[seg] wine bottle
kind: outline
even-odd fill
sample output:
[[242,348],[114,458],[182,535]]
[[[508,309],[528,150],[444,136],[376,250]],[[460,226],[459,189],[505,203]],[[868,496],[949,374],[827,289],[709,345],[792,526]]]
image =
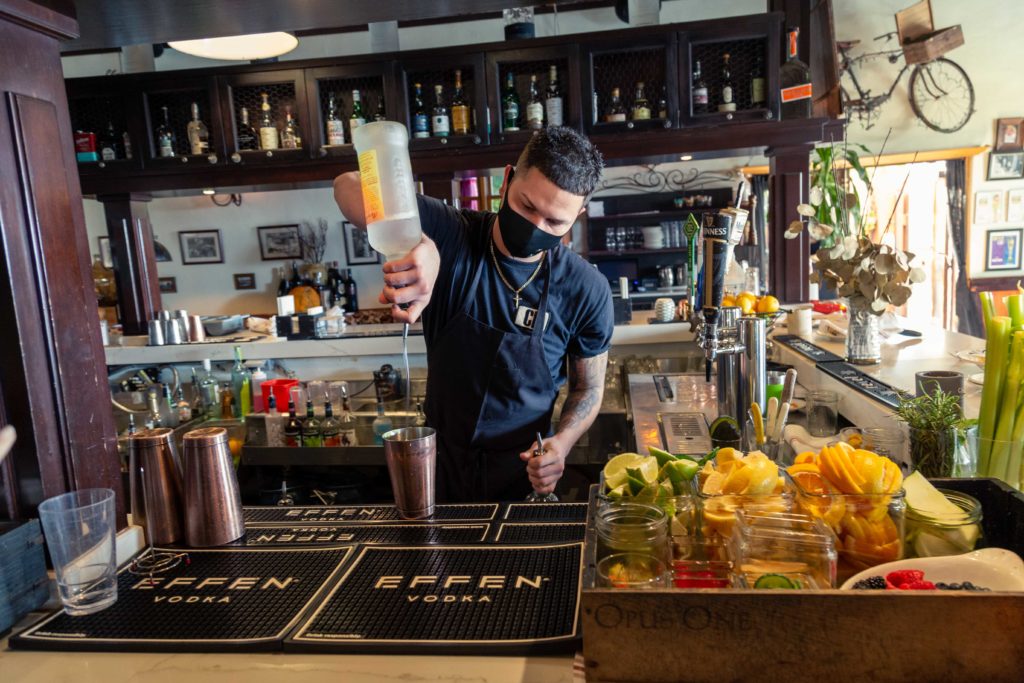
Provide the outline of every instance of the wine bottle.
[[720,88],[718,110],[720,112],[732,112],[736,110],[735,94],[733,86],[730,64],[731,55],[725,52],[722,57],[722,64],[720,80],[721,81]]
[[760,108],[766,106],[766,81],[764,71],[763,55],[759,54],[756,57],[755,64],[751,72],[750,89],[751,105],[755,108]]
[[510,71],[506,77],[506,83],[502,98],[502,129],[506,132],[514,132],[519,131],[520,101],[515,88],[515,75]]
[[414,84],[413,107],[413,138],[428,138],[430,135],[430,122],[423,99],[422,92],[422,86],[419,82]]
[[692,108],[694,114],[707,113],[709,105],[708,89],[706,83],[703,78],[702,74],[700,61],[696,61],[692,81],[693,85],[692,94]]
[[279,148],[279,133],[271,113],[271,107],[269,103],[269,95],[266,93],[261,93],[261,115],[259,129],[260,148],[264,150],[273,150]]
[[621,100],[620,91],[618,87],[614,87],[611,92],[611,98],[607,108],[604,121],[609,122],[626,122],[626,110]]
[[200,118],[198,104],[197,102],[191,102],[191,119],[187,125],[187,135],[189,142],[191,155],[203,155],[209,153],[209,132],[207,126]]
[[788,59],[780,68],[781,104],[781,119],[810,118],[812,109],[812,86],[809,68],[798,56],[798,28],[794,27],[789,30],[788,41]]
[[315,415],[314,407],[312,399],[307,399],[306,408],[306,415],[301,427],[301,443],[303,447],[320,447],[323,445],[321,431],[321,422]]
[[163,158],[168,158],[176,156],[176,137],[170,125],[169,118],[168,107],[162,107],[163,121],[158,127],[156,131],[158,155]]
[[438,84],[434,86],[435,96],[435,103],[432,111],[431,126],[433,136],[438,137],[448,137],[451,131],[451,124],[448,109],[444,101],[443,86]]
[[340,145],[345,144],[344,125],[338,114],[335,93],[330,93],[328,97],[328,109],[326,121],[326,128],[328,143],[330,145]]
[[241,107],[240,112],[241,120],[237,130],[236,140],[238,150],[255,150],[259,149],[259,137],[251,125],[249,117],[249,110],[245,107]]
[[283,430],[286,447],[299,447],[301,444],[302,422],[297,415],[294,400],[290,399],[288,405],[289,415]]
[[530,79],[526,109],[526,117],[528,130],[538,130],[544,127],[544,107],[539,94],[536,74],[532,74]]
[[549,127],[563,125],[563,98],[558,80],[557,66],[552,64],[549,68],[549,77],[544,104],[547,123]]

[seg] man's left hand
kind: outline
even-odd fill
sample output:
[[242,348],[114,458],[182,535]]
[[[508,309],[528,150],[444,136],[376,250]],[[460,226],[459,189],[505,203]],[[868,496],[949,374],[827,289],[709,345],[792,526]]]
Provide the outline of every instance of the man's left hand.
[[534,457],[534,452],[539,447],[535,441],[528,451],[521,453],[520,457],[526,464],[527,473],[534,490],[541,495],[553,492],[564,471],[564,464],[569,450],[555,437],[544,440],[544,454]]
[[[440,265],[440,257],[435,243],[424,234],[421,242],[404,257],[393,261],[386,262],[383,267],[385,285],[379,297],[380,304],[392,304],[392,317],[396,322],[411,323],[416,322],[423,310],[430,301],[434,284],[438,276]],[[408,308],[402,309],[398,304],[407,304]]]

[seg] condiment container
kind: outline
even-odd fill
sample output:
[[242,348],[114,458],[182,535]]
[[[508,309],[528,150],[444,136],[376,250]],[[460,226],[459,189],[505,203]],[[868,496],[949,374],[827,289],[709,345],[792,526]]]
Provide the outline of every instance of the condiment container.
[[778,574],[787,578],[801,588],[834,588],[837,572],[837,553],[832,532],[821,519],[798,513],[765,514],[747,510],[738,510],[729,545],[729,553],[740,585],[751,587],[765,574]]
[[960,513],[936,513],[907,508],[905,517],[906,521],[906,536],[904,550],[906,557],[931,557],[963,554],[973,550],[982,534],[982,504],[975,498],[965,493],[943,489],[938,489],[947,499],[959,508]]

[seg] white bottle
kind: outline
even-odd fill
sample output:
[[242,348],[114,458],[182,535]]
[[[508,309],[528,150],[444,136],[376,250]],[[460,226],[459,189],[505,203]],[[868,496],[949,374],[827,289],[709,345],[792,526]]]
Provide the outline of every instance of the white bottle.
[[261,363],[252,371],[250,385],[254,399],[253,412],[260,413],[265,412],[265,400],[262,391],[262,383],[267,381],[267,375],[263,368],[263,364]]

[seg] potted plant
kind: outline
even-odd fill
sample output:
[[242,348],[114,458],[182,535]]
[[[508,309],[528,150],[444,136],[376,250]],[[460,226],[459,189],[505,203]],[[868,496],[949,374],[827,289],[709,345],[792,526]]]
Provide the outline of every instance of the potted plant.
[[328,228],[327,221],[321,217],[315,230],[310,223],[304,222],[299,227],[299,240],[302,251],[304,264],[300,268],[300,274],[304,280],[320,285],[327,283],[327,266],[323,263],[326,247],[326,237]]
[[912,264],[916,255],[882,243],[893,216],[875,239],[862,210],[860,194],[848,173],[840,175],[835,166],[841,163],[854,171],[866,186],[870,197],[871,182],[855,150],[830,146],[815,149],[808,203],[798,205],[797,210],[802,218],[791,223],[784,236],[789,239],[795,238],[806,226],[811,239],[819,244],[811,261],[820,281],[848,300],[849,322],[846,344],[847,358],[851,363],[868,364],[880,362],[881,353],[878,318],[892,305],[901,306],[908,300],[911,292],[910,285],[925,280],[925,270]]
[[933,393],[911,398],[902,396],[895,411],[898,419],[908,425],[910,437],[910,455],[913,469],[920,471],[925,478],[946,477],[953,476],[956,459],[956,451],[960,432],[964,424],[959,395],[947,393],[936,387]]

